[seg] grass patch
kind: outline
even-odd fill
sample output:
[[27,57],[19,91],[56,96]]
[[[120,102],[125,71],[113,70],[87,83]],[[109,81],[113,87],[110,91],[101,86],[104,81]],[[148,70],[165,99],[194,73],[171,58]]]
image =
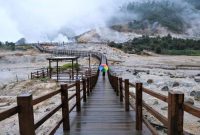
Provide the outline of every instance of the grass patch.
[[195,56],[200,56],[200,50],[163,50],[162,54],[173,55],[182,55]]
[[[72,64],[70,63],[66,63],[68,64],[65,64],[60,67],[62,69],[60,70],[64,70],[71,69],[72,68]],[[75,63],[74,65],[74,69],[78,69],[79,70],[80,69],[80,65]]]

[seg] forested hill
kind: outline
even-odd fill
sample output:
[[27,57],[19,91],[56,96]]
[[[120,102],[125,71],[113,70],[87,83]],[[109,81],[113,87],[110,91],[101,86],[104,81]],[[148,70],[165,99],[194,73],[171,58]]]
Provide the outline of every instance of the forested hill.
[[156,32],[159,28],[159,26],[163,27],[170,31],[174,33],[182,34],[186,34],[195,36],[199,36],[200,34],[200,0],[147,0],[149,1],[134,2],[130,2],[120,7],[121,14],[120,19],[117,14],[114,18],[112,18],[111,22],[121,22],[121,24],[119,23],[120,24],[115,23],[115,25],[111,27],[115,30],[122,31],[124,29],[122,25],[125,20],[127,21],[126,30],[130,31],[133,30],[146,29],[146,28],[150,29],[152,33],[156,33]]

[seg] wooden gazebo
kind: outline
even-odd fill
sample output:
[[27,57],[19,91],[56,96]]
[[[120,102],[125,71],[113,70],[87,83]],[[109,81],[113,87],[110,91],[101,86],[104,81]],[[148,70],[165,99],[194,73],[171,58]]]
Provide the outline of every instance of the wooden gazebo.
[[[75,56],[65,57],[67,56],[63,57],[62,57],[58,56],[60,57],[55,57],[47,58],[47,59],[49,62],[49,70],[50,68],[49,72],[50,71],[49,75],[51,79],[52,75],[52,71],[51,64],[52,62],[56,62],[56,68],[57,80],[58,82],[59,74],[58,63],[61,61],[71,61],[72,65],[72,72],[71,70],[72,78],[73,80],[74,76],[74,61],[75,61],[77,65],[78,63],[78,59],[79,57]],[[78,75],[78,71],[77,69],[77,73]]]

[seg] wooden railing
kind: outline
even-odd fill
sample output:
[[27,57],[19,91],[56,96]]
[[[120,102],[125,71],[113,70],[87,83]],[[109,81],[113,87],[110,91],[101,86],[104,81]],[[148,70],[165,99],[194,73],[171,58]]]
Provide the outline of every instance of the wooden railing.
[[44,45],[40,44],[31,44],[33,45],[39,50],[42,52],[54,54],[58,55],[62,55],[77,56],[86,57],[90,55],[93,57],[96,57],[99,61],[103,55],[102,53],[90,51],[80,51],[76,50],[60,49],[49,49],[42,46]]
[[31,79],[40,78],[44,78],[49,76],[49,70],[47,67],[46,69],[42,69],[38,70],[35,72],[31,72]]
[[[117,97],[119,94],[120,98],[121,103],[124,99],[125,105],[125,110],[129,112],[129,107],[131,107],[135,110],[136,114],[136,130],[142,130],[142,123],[143,121],[148,128],[149,128],[152,133],[152,134],[157,135],[158,133],[157,131],[148,120],[144,117],[142,111],[144,107],[150,114],[151,114],[161,122],[166,129],[168,129],[168,135],[182,135],[186,133],[183,128],[184,116],[184,111],[190,114],[199,118],[200,118],[200,108],[191,105],[187,103],[184,103],[184,93],[180,92],[169,91],[168,96],[163,95],[154,91],[143,87],[142,83],[138,83],[134,84],[135,83],[130,83],[128,79],[122,80],[124,79],[111,75],[110,71],[109,73],[108,71],[108,76],[111,84],[116,93]],[[149,95],[155,97],[160,100],[164,102],[168,103],[168,117],[166,117],[161,114],[155,110],[145,102],[142,98],[142,96],[143,92],[144,92]],[[135,93],[129,92],[129,87],[135,87]],[[131,102],[129,98],[135,99],[135,104],[131,103]]]
[[[61,89],[52,92],[35,99],[33,99],[31,94],[27,94],[18,96],[17,99],[17,105],[11,108],[0,113],[0,121],[2,121],[16,114],[18,114],[19,126],[20,134],[23,135],[35,135],[35,130],[39,127],[54,114],[59,110],[62,108],[62,117],[59,121],[57,125],[56,125],[49,131],[48,135],[53,135],[61,124],[63,123],[63,130],[66,131],[70,129],[70,123],[69,114],[76,106],[76,111],[79,112],[81,111],[81,101],[83,98],[83,102],[86,102],[87,98],[90,94],[97,81],[99,73],[99,70],[97,73],[91,76],[87,76],[87,78],[83,78],[82,81],[78,80],[73,84],[67,85],[69,84],[65,84],[61,85]],[[35,122],[34,119],[34,115],[33,106],[38,104],[56,95],[61,93],[61,103],[51,111],[47,114],[43,116],[39,120]],[[74,94],[69,97],[68,94],[68,89],[72,88],[75,87],[76,91]],[[69,108],[69,101],[73,99],[74,98],[76,98],[76,101],[74,105],[73,104],[71,108]]]

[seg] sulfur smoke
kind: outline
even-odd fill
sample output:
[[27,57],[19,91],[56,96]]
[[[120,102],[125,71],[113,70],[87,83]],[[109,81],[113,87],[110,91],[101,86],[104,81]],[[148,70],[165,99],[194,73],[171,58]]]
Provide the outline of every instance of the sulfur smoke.
[[[135,12],[127,13],[121,12],[121,8],[131,2],[136,2],[140,3],[150,1],[157,2],[162,0],[145,0],[141,2],[141,0],[0,0],[0,41],[14,41],[14,42],[23,37],[29,42],[46,41],[69,41],[73,37],[89,30],[96,28],[109,26],[116,23],[123,22],[140,19],[142,14]],[[200,11],[198,6],[199,0],[168,0],[168,1],[185,8],[180,14],[186,25],[188,25],[186,32],[194,36],[199,36],[200,26]],[[114,17],[117,20],[113,20]]]

